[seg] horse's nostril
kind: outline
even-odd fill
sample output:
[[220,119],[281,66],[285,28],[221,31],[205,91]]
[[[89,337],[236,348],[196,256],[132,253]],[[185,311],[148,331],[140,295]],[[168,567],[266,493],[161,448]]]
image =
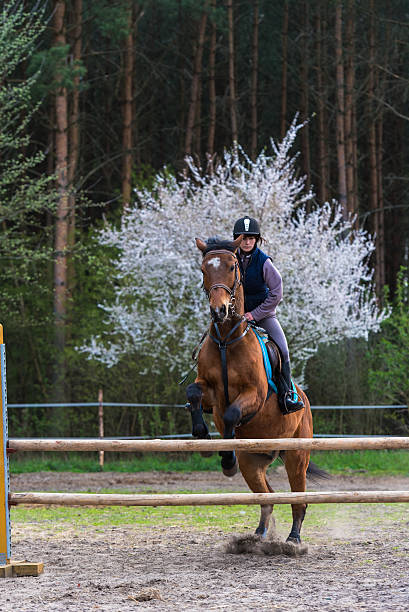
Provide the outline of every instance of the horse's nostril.
[[210,306],[210,311],[212,320],[216,322],[219,321],[219,314],[217,310],[211,307]]
[[225,319],[227,312],[226,305],[221,305],[223,306],[214,308],[210,307],[210,311],[212,319],[216,322],[221,322]]

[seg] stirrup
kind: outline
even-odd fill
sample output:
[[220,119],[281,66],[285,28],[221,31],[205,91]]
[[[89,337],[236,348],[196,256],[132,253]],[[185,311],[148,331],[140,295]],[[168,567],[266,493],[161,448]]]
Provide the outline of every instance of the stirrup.
[[283,414],[289,414],[295,412],[304,408],[304,403],[297,392],[292,390],[288,390],[281,397],[279,402],[279,406]]

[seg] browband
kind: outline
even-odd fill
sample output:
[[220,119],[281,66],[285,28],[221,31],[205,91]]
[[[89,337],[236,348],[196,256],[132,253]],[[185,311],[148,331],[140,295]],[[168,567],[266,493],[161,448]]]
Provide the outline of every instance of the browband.
[[231,255],[236,259],[237,259],[237,255],[233,252],[229,250],[225,249],[218,249],[220,250],[214,249],[216,250],[211,250],[207,252],[203,255],[203,258],[210,254],[218,254],[222,253],[223,254],[227,254]]

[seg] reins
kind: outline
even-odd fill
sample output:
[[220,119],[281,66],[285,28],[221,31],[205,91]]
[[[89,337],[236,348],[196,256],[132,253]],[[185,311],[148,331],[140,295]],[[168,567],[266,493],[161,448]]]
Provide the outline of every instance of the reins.
[[222,339],[217,323],[213,322],[218,337],[216,338],[209,333],[209,337],[215,342],[219,349],[221,357],[222,375],[226,405],[226,407],[230,404],[228,390],[228,381],[227,358],[227,347],[244,338],[250,328],[250,324],[248,321],[245,329],[240,336],[228,340],[232,335],[246,319],[243,316],[234,326],[227,335],[225,339]]

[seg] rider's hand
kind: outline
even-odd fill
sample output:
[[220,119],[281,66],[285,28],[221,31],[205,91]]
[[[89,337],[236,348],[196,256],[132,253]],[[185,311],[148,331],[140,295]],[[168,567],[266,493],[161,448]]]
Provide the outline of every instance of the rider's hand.
[[252,312],[246,312],[244,315],[247,320],[249,321],[253,321],[254,319],[251,313]]

